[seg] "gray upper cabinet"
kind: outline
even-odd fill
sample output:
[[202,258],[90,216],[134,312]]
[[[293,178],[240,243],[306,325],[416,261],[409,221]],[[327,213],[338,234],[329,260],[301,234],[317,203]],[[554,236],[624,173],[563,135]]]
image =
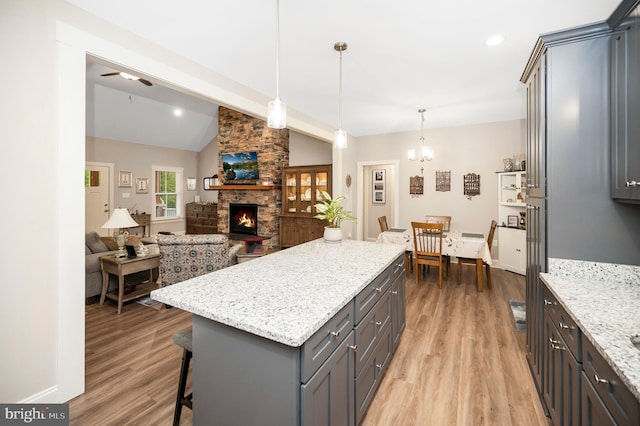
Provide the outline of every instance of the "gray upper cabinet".
[[611,131],[611,195],[616,201],[640,203],[640,47],[640,7],[636,4],[634,9],[617,25],[611,40],[611,113],[612,126]]

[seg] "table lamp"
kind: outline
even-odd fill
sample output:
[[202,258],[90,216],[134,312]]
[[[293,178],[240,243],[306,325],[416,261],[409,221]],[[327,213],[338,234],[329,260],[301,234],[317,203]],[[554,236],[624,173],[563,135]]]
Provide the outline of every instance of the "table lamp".
[[133,227],[137,227],[138,225],[130,215],[127,209],[123,208],[115,208],[113,211],[109,219],[102,227],[103,228],[116,229],[113,235],[118,247],[118,253],[115,254],[115,258],[119,259],[128,257],[125,248],[126,240],[129,234],[126,228]]

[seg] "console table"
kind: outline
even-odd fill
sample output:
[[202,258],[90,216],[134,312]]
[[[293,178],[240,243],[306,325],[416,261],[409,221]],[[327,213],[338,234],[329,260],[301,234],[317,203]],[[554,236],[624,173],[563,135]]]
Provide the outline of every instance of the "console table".
[[[156,254],[143,257],[116,259],[114,255],[109,255],[101,257],[100,261],[103,279],[100,304],[103,305],[106,297],[117,302],[117,314],[121,313],[123,303],[149,294],[152,290],[157,289],[157,285],[153,279],[153,269],[159,267],[159,260],[160,256]],[[125,295],[124,292],[125,285],[124,278],[127,275],[142,271],[149,270],[149,280],[145,282],[135,285],[135,290]],[[110,273],[118,276],[118,292],[107,293],[109,277]]]

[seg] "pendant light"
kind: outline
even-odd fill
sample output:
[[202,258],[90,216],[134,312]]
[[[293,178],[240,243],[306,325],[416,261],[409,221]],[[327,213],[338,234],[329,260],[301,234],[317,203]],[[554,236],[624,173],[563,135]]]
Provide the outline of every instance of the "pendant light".
[[336,42],[334,45],[334,49],[340,53],[339,72],[339,129],[335,132],[334,137],[334,147],[337,149],[347,149],[347,132],[342,129],[342,52],[347,49],[347,43],[343,42]]
[[276,0],[276,98],[268,103],[267,118],[267,126],[274,129],[282,129],[286,127],[286,104],[279,98],[279,0]]
[[418,110],[421,116],[421,135],[419,140],[418,151],[418,157],[416,154],[416,150],[412,149],[408,150],[408,159],[411,161],[419,160],[422,162],[427,161],[431,161],[433,158],[433,149],[425,145],[424,130],[424,113],[426,109],[422,108]]

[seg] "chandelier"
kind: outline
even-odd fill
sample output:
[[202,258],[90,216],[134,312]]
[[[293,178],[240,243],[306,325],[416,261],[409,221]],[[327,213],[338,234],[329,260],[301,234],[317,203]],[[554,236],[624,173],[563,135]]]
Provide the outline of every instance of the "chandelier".
[[418,150],[412,149],[408,149],[408,159],[411,161],[419,160],[422,162],[427,161],[431,161],[433,158],[433,149],[425,145],[424,130],[424,113],[426,109],[422,108],[418,110],[421,116],[421,135],[419,141]]

